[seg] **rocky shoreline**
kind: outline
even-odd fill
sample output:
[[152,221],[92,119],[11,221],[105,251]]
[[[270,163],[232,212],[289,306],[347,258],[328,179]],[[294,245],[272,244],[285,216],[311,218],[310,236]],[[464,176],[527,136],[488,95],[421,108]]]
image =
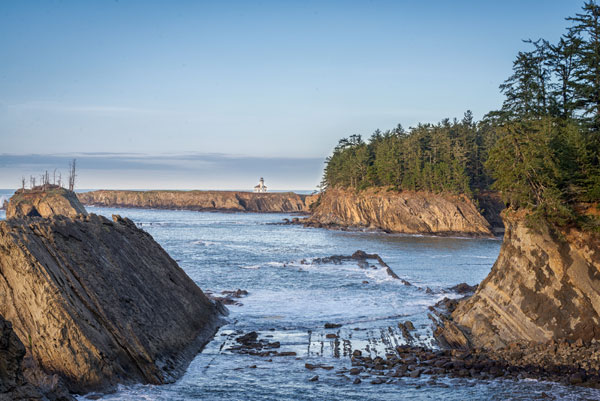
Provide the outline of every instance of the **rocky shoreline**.
[[84,205],[105,207],[155,209],[227,212],[280,213],[291,213],[308,214],[312,203],[316,200],[316,196],[297,194],[292,192],[278,193],[259,193],[236,191],[201,191],[197,190],[183,191],[171,191],[163,190],[147,191],[99,190],[90,192],[78,193],[78,198]]
[[[463,195],[404,191],[400,192],[388,190],[384,188],[372,188],[362,191],[339,188],[330,188],[321,194],[312,207],[310,216],[306,219],[294,222],[308,227],[344,230],[379,231],[389,233],[492,238],[499,232],[499,228],[491,225],[478,209],[473,200]],[[490,207],[487,214],[491,217],[495,211]]]
[[183,374],[191,361],[212,338],[223,321],[222,316],[227,310],[219,303],[212,302],[192,280],[148,233],[140,229],[129,218],[113,215],[112,221],[102,216],[87,214],[74,193],[62,189],[57,192],[29,191],[15,196],[15,204],[8,207],[15,212],[6,220],[0,222],[0,316],[10,322],[28,355],[22,365],[26,368],[27,380],[46,393],[54,393],[64,386],[72,393],[104,392],[114,390],[118,384],[146,383],[159,384],[173,382]]

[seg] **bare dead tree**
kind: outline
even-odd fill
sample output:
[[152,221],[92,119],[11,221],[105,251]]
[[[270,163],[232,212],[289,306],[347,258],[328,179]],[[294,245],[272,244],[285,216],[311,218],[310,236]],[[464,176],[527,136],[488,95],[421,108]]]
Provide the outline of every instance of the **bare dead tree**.
[[57,169],[55,168],[53,172],[53,185],[56,185],[56,173]]
[[21,181],[21,185],[22,185],[21,187],[23,191],[25,190],[25,186],[26,180],[24,176],[22,176]]
[[69,190],[72,191],[74,190],[76,178],[76,159],[74,159],[70,162],[69,167],[70,167],[69,178]]
[[30,176],[31,188],[32,190],[36,185],[36,177],[34,176]]
[[59,173],[58,182],[58,186],[61,187],[62,187],[62,175],[60,171]]

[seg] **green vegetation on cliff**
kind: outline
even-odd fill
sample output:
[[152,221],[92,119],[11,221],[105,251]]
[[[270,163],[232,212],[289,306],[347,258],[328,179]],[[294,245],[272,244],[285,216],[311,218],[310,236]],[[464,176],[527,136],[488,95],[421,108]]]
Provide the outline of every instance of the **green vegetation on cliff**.
[[495,140],[495,132],[484,124],[476,124],[473,120],[472,114],[468,111],[462,120],[444,120],[437,124],[421,124],[406,131],[399,125],[395,129],[384,132],[375,131],[368,142],[364,142],[359,134],[340,140],[333,153],[327,160],[323,180],[323,187],[341,187],[363,189],[376,186],[389,187],[399,190],[423,190],[435,192],[447,192],[471,194],[472,189],[483,188],[489,185],[489,179],[482,164]]
[[594,211],[600,198],[600,7],[592,0],[584,4],[581,13],[567,19],[571,24],[564,36],[555,45],[543,39],[525,41],[533,50],[519,52],[513,64],[513,74],[499,87],[506,97],[500,110],[490,112],[481,122],[474,122],[471,113],[467,112],[462,120],[444,120],[437,124],[420,124],[406,132],[401,126],[383,133],[377,129],[366,143],[359,134],[342,139],[327,160],[322,183],[323,188],[340,187],[360,190],[370,187],[388,187],[398,190],[420,190],[472,194],[479,190],[491,188],[499,191],[507,205],[514,209],[529,209],[537,216],[561,225],[578,222],[588,226],[598,226],[597,220],[577,214],[582,204],[591,205]]

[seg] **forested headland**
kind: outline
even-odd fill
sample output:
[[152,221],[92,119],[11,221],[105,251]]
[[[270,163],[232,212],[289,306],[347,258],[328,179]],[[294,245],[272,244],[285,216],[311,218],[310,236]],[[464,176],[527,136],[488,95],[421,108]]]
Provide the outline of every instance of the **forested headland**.
[[599,230],[598,219],[578,210],[596,209],[600,196],[600,7],[592,0],[584,4],[580,13],[568,18],[569,26],[558,42],[552,43],[542,38],[524,41],[528,49],[518,53],[513,63],[513,72],[499,88],[506,98],[500,109],[489,112],[481,121],[474,121],[472,113],[468,110],[462,119],[445,119],[436,124],[419,124],[406,130],[400,125],[384,132],[377,130],[365,141],[360,134],[341,139],[326,163],[321,188],[340,187],[360,190],[372,187],[385,187],[391,190],[403,190],[459,193],[473,196],[482,190],[491,189],[499,191],[508,207],[515,209],[529,209],[533,218],[543,218],[559,225],[577,223],[588,228]]

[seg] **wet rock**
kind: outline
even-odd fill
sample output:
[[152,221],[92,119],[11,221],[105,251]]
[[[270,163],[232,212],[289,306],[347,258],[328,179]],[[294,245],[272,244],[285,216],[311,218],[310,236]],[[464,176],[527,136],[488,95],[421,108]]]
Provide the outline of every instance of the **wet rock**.
[[386,273],[391,277],[399,280],[406,285],[411,285],[408,281],[401,279],[383,260],[378,254],[369,254],[361,250],[358,250],[349,256],[343,255],[334,255],[329,257],[313,259],[312,264],[334,264],[338,265],[346,261],[356,261],[360,268],[369,267],[368,260],[377,260],[378,264],[386,269]]
[[476,285],[471,286],[465,283],[461,283],[447,289],[451,291],[463,295],[468,294],[472,294],[476,291],[478,286]]
[[229,305],[242,306],[243,304],[237,300],[248,295],[248,291],[239,289],[236,290],[225,290],[220,293],[224,296],[219,296],[215,295],[212,291],[208,290],[205,291],[206,296],[210,299],[214,301],[219,302],[225,305]]
[[358,378],[358,377],[354,379],[353,384],[360,384],[362,382],[360,378]]
[[329,339],[335,339],[339,337],[336,334],[332,333],[327,333],[325,337]]
[[342,324],[330,323],[325,323],[324,328],[327,329],[333,329],[342,327]]
[[253,331],[241,336],[240,336],[235,339],[235,341],[244,345],[248,345],[252,343],[256,343],[256,342],[258,338],[258,333],[254,331]]
[[319,376],[317,375],[314,376],[309,379],[310,382],[314,382],[319,380]]

